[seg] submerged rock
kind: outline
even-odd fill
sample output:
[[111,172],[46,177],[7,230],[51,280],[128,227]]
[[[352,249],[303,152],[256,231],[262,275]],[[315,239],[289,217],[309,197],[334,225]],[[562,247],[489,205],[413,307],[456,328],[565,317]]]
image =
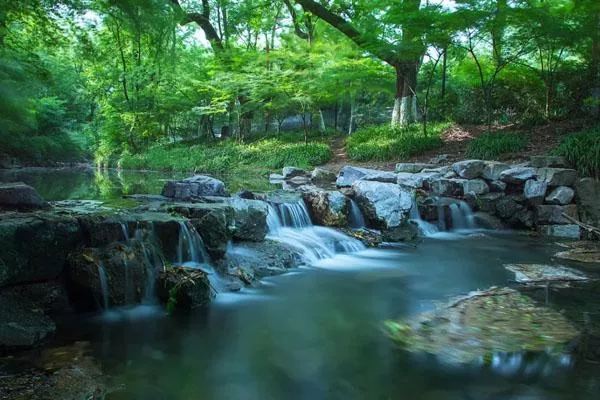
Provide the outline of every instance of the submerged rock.
[[225,184],[221,181],[212,177],[204,175],[195,175],[195,176],[178,181],[169,181],[164,187],[162,191],[163,196],[179,200],[188,200],[195,197],[210,196],[228,197],[229,195],[225,188]]
[[482,359],[488,359],[496,352],[544,351],[553,354],[560,354],[568,343],[580,334],[563,315],[549,308],[539,306],[530,298],[512,289],[506,288],[492,288],[487,290],[472,292],[466,296],[450,302],[433,312],[421,314],[407,320],[389,321],[385,324],[388,334],[408,351],[430,353],[449,363],[474,363]]
[[584,263],[592,263],[600,265],[600,242],[590,241],[569,243],[565,245],[569,250],[562,251],[555,254],[554,257],[566,260]]
[[49,206],[41,197],[34,188],[21,182],[14,183],[0,183],[0,209],[34,210],[39,209],[49,208]]
[[157,295],[160,301],[165,304],[169,312],[180,311],[190,311],[207,305],[215,295],[214,291],[211,287],[207,273],[199,269],[176,266],[166,268],[160,272],[157,281]]
[[539,285],[544,286],[548,283],[553,283],[565,286],[572,282],[585,282],[591,279],[581,272],[574,269],[561,266],[556,266],[540,264],[505,264],[504,267],[515,274],[515,279],[518,283],[530,285]]

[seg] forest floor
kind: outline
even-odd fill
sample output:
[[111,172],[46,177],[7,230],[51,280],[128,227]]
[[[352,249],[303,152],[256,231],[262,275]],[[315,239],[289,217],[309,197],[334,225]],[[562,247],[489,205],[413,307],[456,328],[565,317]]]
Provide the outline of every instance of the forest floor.
[[[442,134],[443,145],[439,148],[408,158],[402,158],[386,161],[356,161],[349,158],[346,150],[345,137],[341,136],[331,137],[330,146],[333,156],[331,160],[321,167],[337,172],[347,164],[370,168],[385,170],[394,170],[397,162],[422,162],[426,163],[434,157],[444,154],[448,155],[448,162],[450,163],[466,159],[469,142],[475,138],[485,133],[488,129],[487,125],[462,125],[456,124]],[[558,146],[568,134],[578,131],[590,126],[589,120],[571,120],[550,123],[529,128],[520,128],[513,125],[496,125],[492,127],[492,132],[518,132],[531,137],[525,149],[518,153],[507,153],[502,155],[498,161],[516,163],[528,160],[530,156],[547,154]]]

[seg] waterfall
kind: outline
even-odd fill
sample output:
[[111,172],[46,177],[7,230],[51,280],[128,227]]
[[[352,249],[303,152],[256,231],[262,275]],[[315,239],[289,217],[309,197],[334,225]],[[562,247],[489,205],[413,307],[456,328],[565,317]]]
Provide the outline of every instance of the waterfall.
[[102,293],[102,297],[104,311],[109,309],[108,279],[107,275],[102,265],[98,263],[97,268],[98,266],[98,273],[100,282],[100,286]]
[[193,226],[191,226],[188,222],[180,221],[179,237],[178,248],[177,252],[179,264],[183,264],[186,262],[191,262],[197,264],[208,262],[208,257],[206,253],[202,239]]
[[417,224],[418,227],[422,236],[429,237],[440,231],[435,225],[423,220],[422,219],[417,206],[416,201],[414,201],[412,206],[410,212],[409,216],[410,220]]
[[355,229],[364,228],[366,225],[364,217],[357,203],[353,199],[349,199],[350,207],[348,218],[348,222],[350,227]]
[[473,229],[476,227],[474,222],[473,213],[467,202],[461,201],[457,203],[450,204],[449,208],[450,210],[452,222],[452,229],[455,230]]
[[296,203],[287,203],[276,205],[269,204],[267,220],[269,231],[268,237],[272,240],[283,243],[300,251],[306,263],[313,263],[321,259],[330,258],[337,253],[357,252],[366,248],[361,242],[331,228],[313,226],[305,204],[302,200]]
[[124,222],[119,225],[121,225],[121,229],[124,237],[124,241],[126,242],[129,241],[130,237],[127,223]]

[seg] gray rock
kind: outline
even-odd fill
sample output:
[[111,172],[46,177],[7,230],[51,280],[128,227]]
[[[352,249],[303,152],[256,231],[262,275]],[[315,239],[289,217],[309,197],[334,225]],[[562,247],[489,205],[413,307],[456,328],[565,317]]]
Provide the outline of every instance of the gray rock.
[[449,171],[443,175],[443,178],[448,179],[453,179],[458,177],[458,175],[453,171]]
[[480,160],[465,160],[453,164],[452,167],[454,171],[460,178],[469,179],[474,179],[482,176],[483,171],[485,167],[485,162]]
[[287,166],[289,167],[284,167],[282,170],[282,175],[284,179],[285,180],[289,180],[296,177],[305,177],[309,174],[303,169],[296,167],[291,167]]
[[442,166],[444,167],[431,168],[427,168],[422,170],[421,173],[439,173],[440,175],[444,175],[452,171],[452,167],[450,166]]
[[408,220],[410,210],[412,207],[414,199],[414,195],[413,191],[405,189],[396,184],[364,181],[357,181],[353,186],[355,194],[355,198],[368,222],[374,227],[385,229],[390,229],[398,227],[404,222]]
[[501,162],[493,161],[486,161],[485,166],[483,170],[482,177],[487,180],[496,181],[500,179],[500,176],[503,171],[510,169],[509,165]]
[[334,227],[344,227],[348,225],[347,216],[347,203],[346,198],[341,192],[337,191],[314,190],[302,194],[313,222],[318,225]]
[[526,182],[524,188],[523,194],[528,201],[532,204],[542,204],[546,195],[547,187],[546,183],[531,179]]
[[11,209],[30,210],[44,208],[48,208],[48,204],[41,198],[34,188],[21,182],[17,182],[15,183],[0,183],[0,208]]
[[19,298],[4,294],[0,294],[0,348],[6,347],[10,348],[27,347],[32,347],[50,335],[53,334],[56,328],[54,322],[35,306]]
[[369,173],[361,178],[361,180],[368,181],[373,181],[387,183],[396,183],[398,179],[398,174],[393,172],[383,171],[378,171]]
[[311,180],[308,176],[296,176],[289,179],[288,180],[287,178],[286,183],[288,182],[294,185],[299,186],[310,184]]
[[317,167],[312,171],[311,176],[311,180],[316,183],[328,183],[335,182],[336,178],[336,174],[333,172],[329,170],[323,168]]
[[500,180],[507,183],[512,184],[522,184],[528,180],[536,177],[536,169],[529,167],[514,167],[509,169],[505,170],[500,173]]
[[437,172],[421,172],[413,174],[407,173],[398,173],[398,184],[410,188],[419,189],[421,188],[430,189],[431,182],[442,178],[441,174]]
[[419,234],[419,229],[417,225],[410,221],[404,221],[400,226],[390,229],[384,231],[382,235],[382,239],[386,242],[406,242],[415,240]]
[[495,192],[484,194],[477,197],[476,204],[476,208],[487,213],[496,213],[496,205],[499,200],[505,197],[505,193]]
[[582,222],[598,227],[600,227],[600,181],[593,178],[585,178],[578,180],[576,186],[576,197]]
[[232,207],[234,211],[234,215],[233,238],[238,240],[251,241],[263,241],[268,231],[267,221],[268,209],[267,203],[257,200],[233,199],[229,203]]
[[520,228],[533,228],[535,224],[535,216],[533,211],[525,207],[521,206],[521,207],[509,221],[512,226]]
[[505,192],[507,187],[507,185],[506,183],[499,180],[493,180],[495,181],[490,181],[489,184],[490,190],[493,192]]
[[481,179],[475,179],[473,180],[465,180],[463,183],[463,193],[467,194],[468,193],[474,194],[478,196],[484,194],[489,193],[490,189],[486,182]]
[[554,167],[563,168],[569,166],[564,156],[530,156],[530,164],[532,167],[539,168]]
[[352,186],[354,182],[369,174],[379,173],[381,171],[377,170],[364,168],[351,166],[345,166],[339,173],[335,184],[339,187],[348,187]]
[[575,195],[575,191],[569,187],[563,186],[559,186],[552,191],[545,199],[548,204],[563,205],[570,204],[573,199]]
[[199,269],[182,267],[169,267],[161,271],[158,277],[156,290],[159,300],[166,305],[169,312],[176,312],[174,311],[186,312],[206,306],[211,301],[215,294],[211,288],[207,273]]
[[578,211],[576,205],[558,206],[560,205],[539,205],[535,207],[535,213],[536,223],[540,225],[567,225],[573,223],[561,215],[564,214],[574,219],[578,220]]
[[447,163],[449,159],[450,155],[448,154],[441,154],[439,155],[438,155],[429,160],[428,164],[440,164]]
[[537,172],[538,176],[538,180],[546,182],[550,186],[572,186],[576,183],[577,179],[577,171],[572,169],[556,168],[540,168]]
[[504,224],[497,218],[493,216],[486,212],[477,212],[473,214],[473,219],[477,227],[484,229],[495,230],[500,230],[504,229]]
[[504,197],[497,200],[496,205],[496,214],[501,218],[505,220],[509,220],[518,212],[523,209],[523,206],[518,203],[511,198],[507,197]]
[[429,168],[434,168],[437,166],[433,164],[415,163],[397,163],[395,171],[398,173],[416,173],[420,172],[424,169]]
[[63,314],[70,309],[68,295],[64,284],[60,279],[55,281],[37,282],[7,287],[1,290],[3,294],[17,298],[23,304],[31,304],[32,309],[41,310],[45,313],[50,314]]
[[464,194],[464,187],[467,180],[463,179],[440,179],[432,181],[430,186],[432,193],[439,196],[458,197],[462,197]]
[[580,239],[581,235],[580,228],[578,225],[572,224],[565,225],[538,225],[537,229],[541,236],[550,237],[564,238],[573,239]]
[[229,195],[226,190],[223,182],[217,179],[204,175],[195,175],[195,176],[179,181],[168,181],[162,191],[162,195],[171,198],[178,200],[188,200],[193,197],[211,196],[224,197],[228,197]]

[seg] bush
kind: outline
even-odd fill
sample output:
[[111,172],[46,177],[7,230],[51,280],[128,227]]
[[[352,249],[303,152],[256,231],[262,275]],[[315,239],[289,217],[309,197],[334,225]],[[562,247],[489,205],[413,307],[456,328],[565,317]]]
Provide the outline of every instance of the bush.
[[436,124],[431,124],[426,135],[422,132],[422,126],[416,124],[409,127],[397,128],[393,128],[388,125],[373,126],[364,128],[356,132],[346,140],[348,153],[349,157],[354,160],[363,161],[384,161],[407,158],[431,150],[441,147],[443,143],[441,135],[450,125],[446,123],[440,123]]
[[509,153],[515,153],[523,150],[527,145],[529,141],[529,137],[523,134],[516,133],[487,133],[477,137],[468,144],[467,151],[467,156],[471,158],[482,159],[495,159],[504,154]]
[[600,125],[590,129],[568,135],[553,153],[557,155],[563,155],[568,161],[568,162],[576,168],[582,176],[587,176],[600,177]]
[[65,133],[58,133],[50,135],[32,135],[10,134],[0,132],[0,153],[5,153],[16,158],[21,161],[26,163],[43,164],[47,162],[59,161],[68,162],[81,160],[83,156],[83,152],[79,144],[75,142],[71,136]]

